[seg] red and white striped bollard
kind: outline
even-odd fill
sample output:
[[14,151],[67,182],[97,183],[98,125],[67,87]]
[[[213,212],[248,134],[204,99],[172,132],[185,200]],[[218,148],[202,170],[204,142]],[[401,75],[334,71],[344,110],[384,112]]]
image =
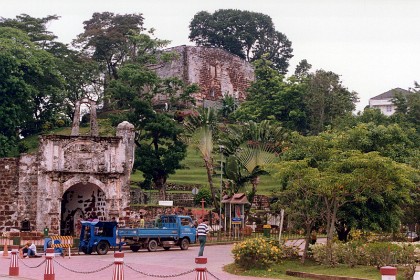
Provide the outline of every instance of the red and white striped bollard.
[[55,280],[55,275],[53,263],[53,258],[55,257],[54,248],[47,248],[46,253],[46,263],[44,275],[44,280]]
[[380,268],[381,278],[383,280],[396,280],[397,270],[397,268],[395,267],[389,266],[385,266]]
[[11,246],[12,251],[11,252],[11,259],[9,269],[9,276],[19,276],[18,256],[19,247],[20,246]]
[[113,280],[124,280],[124,273],[123,269],[124,257],[124,253],[122,252],[115,252],[114,255],[114,267]]
[[207,270],[205,266],[206,263],[207,265],[207,258],[205,257],[197,257],[196,259],[195,257],[195,262],[198,266],[196,268],[196,276],[195,280],[207,280]]

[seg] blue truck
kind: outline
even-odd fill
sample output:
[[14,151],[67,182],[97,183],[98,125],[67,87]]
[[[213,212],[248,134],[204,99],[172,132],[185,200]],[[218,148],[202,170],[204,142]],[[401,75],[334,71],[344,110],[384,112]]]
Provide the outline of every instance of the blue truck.
[[196,243],[196,229],[193,224],[191,217],[187,216],[173,215],[161,215],[154,223],[152,227],[138,228],[119,228],[117,234],[119,240],[129,246],[134,253],[143,248],[147,249],[149,251],[155,251],[159,247],[163,247],[163,249],[168,250],[172,247],[179,246],[183,250],[187,250],[190,243]]
[[187,250],[190,243],[196,243],[196,230],[193,224],[191,217],[187,216],[173,215],[161,215],[150,227],[140,228],[118,228],[117,222],[111,222],[95,221],[97,222],[82,221],[81,235],[80,236],[79,251],[89,254],[95,252],[100,255],[107,254],[110,248],[119,246],[120,250],[122,245],[128,245],[134,253],[143,248],[149,251],[156,251],[159,246],[168,251],[171,247],[178,246],[183,250]]

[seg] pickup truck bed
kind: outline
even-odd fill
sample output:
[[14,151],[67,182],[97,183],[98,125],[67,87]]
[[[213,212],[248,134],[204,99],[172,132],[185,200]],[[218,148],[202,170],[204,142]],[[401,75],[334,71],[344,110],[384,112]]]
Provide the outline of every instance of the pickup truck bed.
[[176,238],[180,235],[178,229],[168,228],[119,228],[117,232],[117,236],[126,238],[130,237],[137,238]]

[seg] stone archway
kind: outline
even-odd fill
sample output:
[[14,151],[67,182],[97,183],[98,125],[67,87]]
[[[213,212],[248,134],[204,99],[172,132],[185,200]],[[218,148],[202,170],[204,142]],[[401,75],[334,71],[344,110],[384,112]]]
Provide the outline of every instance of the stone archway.
[[94,216],[101,220],[106,220],[107,216],[106,211],[106,194],[101,188],[94,184],[90,183],[77,183],[66,190],[63,195],[61,203],[61,224],[60,226],[61,230],[60,235],[74,235],[76,231],[74,226],[81,212],[85,219]]

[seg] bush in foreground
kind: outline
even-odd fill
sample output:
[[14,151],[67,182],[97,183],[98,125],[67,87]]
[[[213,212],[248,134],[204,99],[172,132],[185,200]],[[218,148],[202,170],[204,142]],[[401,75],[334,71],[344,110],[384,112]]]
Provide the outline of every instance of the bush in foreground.
[[277,246],[273,245],[267,240],[263,238],[256,238],[252,239],[249,239],[239,243],[235,244],[232,252],[234,256],[235,263],[239,266],[243,268],[266,268],[275,263],[279,262],[282,256],[282,250]]

